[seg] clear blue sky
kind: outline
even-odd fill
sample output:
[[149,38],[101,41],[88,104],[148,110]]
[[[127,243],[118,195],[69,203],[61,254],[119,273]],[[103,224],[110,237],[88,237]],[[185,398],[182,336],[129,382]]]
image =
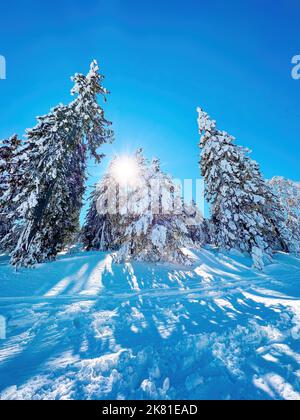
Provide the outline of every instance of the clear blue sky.
[[[50,107],[70,100],[69,92],[71,87],[70,76],[76,72],[86,72],[93,57],[98,60],[106,77],[105,86],[112,91],[105,108],[114,125],[116,140],[113,146],[105,147],[108,158],[114,153],[130,152],[141,145],[149,157],[155,155],[161,158],[165,170],[180,178],[199,178],[199,158],[196,107],[201,106],[217,120],[219,126],[237,137],[237,142],[251,148],[266,177],[279,174],[299,181],[299,161],[300,81],[291,79],[292,56],[300,53],[300,36],[299,32],[300,4],[298,0],[222,0],[154,0],[150,1],[126,0],[43,0],[10,0],[1,4],[0,53],[7,59],[7,81],[0,80],[0,138],[16,132],[21,136],[27,127],[35,126],[35,116],[47,113]],[[91,164],[89,185],[99,178],[107,163],[105,160],[99,168]]]

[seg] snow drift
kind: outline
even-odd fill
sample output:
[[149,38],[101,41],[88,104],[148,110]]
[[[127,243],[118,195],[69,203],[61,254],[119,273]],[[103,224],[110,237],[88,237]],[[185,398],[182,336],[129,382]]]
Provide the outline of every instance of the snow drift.
[[215,250],[208,249],[196,252],[197,261],[191,268],[139,263],[113,264],[111,254],[95,252],[61,256],[56,262],[40,265],[34,271],[24,270],[15,273],[4,256],[0,262],[0,315],[6,318],[8,337],[0,342],[0,399],[300,399],[300,360],[299,349],[300,327],[300,260],[284,254],[277,254],[274,263],[261,272],[253,270],[251,259],[237,254],[218,254]]

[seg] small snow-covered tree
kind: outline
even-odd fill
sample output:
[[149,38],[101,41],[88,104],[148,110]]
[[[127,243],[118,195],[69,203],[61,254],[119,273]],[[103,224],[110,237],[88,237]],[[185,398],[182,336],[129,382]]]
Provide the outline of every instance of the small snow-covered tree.
[[90,204],[82,230],[81,237],[84,247],[87,251],[94,250],[103,251],[116,250],[116,242],[122,232],[119,232],[120,222],[120,215],[117,210],[117,206],[118,186],[111,172],[111,168],[114,163],[114,159],[108,171],[100,182],[95,186],[90,198]]
[[66,241],[78,226],[79,211],[82,205],[86,164],[87,157],[91,154],[99,163],[103,155],[98,154],[98,148],[105,143],[112,140],[112,132],[109,128],[110,123],[105,119],[103,109],[97,104],[97,98],[99,94],[105,97],[108,92],[102,85],[103,76],[98,73],[99,67],[94,60],[87,75],[76,74],[73,79],[75,85],[71,92],[78,97],[67,106],[61,105],[54,108],[48,115],[38,118],[38,125],[27,131],[26,151],[22,171],[26,173],[21,190],[15,199],[19,220],[22,220],[22,231],[17,245],[11,255],[12,264],[18,266],[30,266],[40,262],[53,259],[64,246]]
[[[132,216],[129,212],[129,203],[130,201],[129,194],[131,197],[135,190],[121,179],[123,174],[116,173],[122,165],[122,158],[116,156],[111,162],[107,171],[99,183],[95,186],[90,198],[90,204],[81,236],[85,250],[98,250],[102,251],[117,250],[121,245],[125,231],[126,224],[130,223]],[[139,150],[134,158],[129,158],[127,161],[135,167],[141,168],[144,164],[142,155]]]
[[211,120],[209,116],[199,108],[198,110],[199,116],[198,120],[201,138],[200,146],[202,150],[201,163],[201,172],[206,184],[206,197],[211,206],[211,221],[213,241],[220,249],[234,249],[250,253],[257,268],[262,268],[265,260],[270,259],[273,250],[287,250],[284,228],[282,224],[283,216],[274,196],[262,177],[257,163],[248,157],[249,150],[235,145],[234,138],[227,133],[217,129],[215,121]]
[[140,148],[133,157],[127,159],[127,169],[133,172],[135,178],[126,183],[119,172],[123,165],[121,159],[117,157],[112,161],[106,174],[94,190],[91,199],[91,203],[82,234],[84,246],[88,250],[93,249],[105,251],[110,250],[117,251],[114,255],[117,262],[127,261],[131,259],[152,262],[159,262],[190,263],[191,261],[182,248],[194,245],[191,232],[192,227],[185,224],[187,221],[192,224],[195,229],[195,241],[197,232],[198,214],[194,207],[188,217],[183,208],[180,190],[171,177],[161,171],[159,160],[155,158],[151,163],[143,156],[143,152]]
[[194,247],[201,247],[209,242],[209,235],[207,223],[203,215],[193,199],[190,203],[183,203],[183,212],[184,222],[186,226],[188,231],[188,235],[191,240]]
[[300,183],[297,183],[285,178],[281,177],[275,177],[268,181],[268,184],[271,188],[274,194],[278,200],[279,204],[283,210],[284,214],[284,224],[286,231],[286,241],[288,242],[289,250],[294,253],[299,254],[300,252]]
[[192,245],[192,241],[189,236],[189,232],[185,223],[185,217],[182,205],[182,201],[179,188],[170,176],[162,172],[157,158],[150,163],[144,158],[141,151],[138,151],[136,158],[139,169],[139,181],[131,193],[129,201],[130,209],[130,213],[121,219],[122,228],[123,234],[119,243],[119,249],[115,259],[118,261],[124,261],[132,259],[146,261],[155,263],[160,262],[167,262],[185,264],[191,264],[191,260],[184,251],[184,247]]
[[9,232],[11,236],[11,242],[15,244],[16,242],[16,237],[12,231],[16,208],[14,201],[21,175],[19,165],[19,160],[21,145],[21,141],[16,134],[11,137],[0,142],[0,249],[3,251],[9,251],[10,247],[4,243],[4,239]]

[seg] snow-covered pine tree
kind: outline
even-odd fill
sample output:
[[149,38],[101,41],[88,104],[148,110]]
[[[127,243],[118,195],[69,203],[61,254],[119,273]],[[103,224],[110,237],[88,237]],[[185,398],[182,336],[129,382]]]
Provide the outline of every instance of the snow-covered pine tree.
[[227,133],[217,129],[215,121],[211,120],[207,113],[198,108],[199,117],[198,121],[201,138],[200,146],[202,150],[201,165],[201,172],[206,184],[206,197],[211,206],[211,221],[213,241],[220,249],[234,249],[250,253],[257,268],[262,268],[265,261],[271,259],[272,251],[279,249],[287,250],[287,245],[285,239],[285,234],[282,224],[282,214],[280,209],[276,204],[276,199],[262,178],[258,164],[249,158],[249,150],[235,145],[234,138]]
[[119,231],[120,223],[120,216],[117,207],[118,186],[111,172],[111,168],[115,161],[113,160],[110,168],[99,183],[95,186],[90,198],[90,204],[82,231],[81,236],[84,248],[88,251],[93,250],[103,251],[116,250],[116,243],[121,234]]
[[181,196],[178,187],[171,177],[161,171],[160,164],[158,159],[154,159],[151,164],[144,158],[141,151],[137,152],[136,159],[139,169],[140,178],[135,188],[129,196],[130,213],[121,219],[122,232],[123,232],[119,245],[119,249],[116,255],[116,261],[119,262],[133,259],[156,263],[159,262],[167,262],[183,264],[191,264],[192,261],[184,251],[183,248],[192,244],[187,227],[184,222],[185,218],[183,210]]
[[93,156],[99,163],[103,155],[98,155],[98,148],[105,143],[112,140],[112,132],[109,127],[110,123],[105,119],[103,109],[97,104],[97,97],[100,93],[105,99],[108,92],[102,85],[103,76],[98,73],[99,67],[94,60],[87,76],[76,74],[73,79],[75,85],[71,92],[78,97],[67,106],[60,105],[51,110],[50,114],[38,118],[38,125],[27,131],[26,152],[23,170],[26,175],[23,180],[22,188],[15,200],[18,209],[18,217],[22,222],[23,228],[17,245],[11,255],[11,264],[18,266],[31,266],[37,263],[55,258],[58,252],[63,249],[66,239],[76,228],[84,190],[83,183],[88,155]]
[[99,251],[105,251],[112,250],[113,237],[112,236],[113,227],[107,214],[105,215],[99,215],[97,209],[97,199],[93,198],[96,197],[97,190],[95,189],[91,196],[92,202],[90,206],[86,217],[85,224],[82,230],[81,236],[83,245],[85,250],[88,251],[94,250]]
[[183,212],[184,222],[187,228],[189,237],[192,241],[193,247],[199,248],[208,243],[209,241],[209,235],[207,223],[203,215],[194,200],[189,203],[183,203]]
[[159,160],[154,158],[151,163],[144,157],[142,149],[138,149],[134,157],[128,159],[128,164],[136,168],[133,172],[137,177],[130,184],[123,183],[119,175],[119,164],[122,168],[122,159],[116,157],[111,163],[107,172],[101,181],[95,188],[91,197],[91,203],[82,232],[82,238],[86,250],[115,250],[115,261],[120,262],[132,259],[154,262],[168,262],[189,264],[191,261],[182,248],[200,246],[205,242],[206,232],[203,217],[194,202],[184,207],[180,189],[170,176],[162,172]]
[[[2,140],[0,143],[0,249],[3,251],[8,251],[12,247],[4,243],[4,239],[9,232],[11,236],[10,244],[16,244],[16,237],[12,231],[13,221],[16,209],[13,199],[15,196],[19,181],[20,174],[19,163],[19,158],[21,146],[21,141],[16,134],[8,139]],[[8,193],[11,188],[11,194]]]
[[278,200],[279,204],[283,210],[284,214],[284,219],[283,223],[287,231],[285,236],[290,252],[297,254],[300,254],[300,184],[285,178],[281,177],[275,177],[268,181],[268,184],[272,190],[274,194]]
[[[129,197],[136,190],[127,184],[123,184],[116,174],[121,161],[122,167],[122,157],[116,156],[112,160],[107,171],[99,183],[95,185],[90,198],[90,204],[82,231],[81,235],[81,239],[86,250],[98,250],[100,251],[117,250],[121,245],[126,227],[125,226],[131,222],[131,216],[128,211],[128,203],[131,201]],[[139,148],[134,158],[128,160],[137,168],[144,166],[145,160]]]
[[69,204],[69,212],[70,216],[69,221],[69,225],[64,234],[64,245],[70,248],[77,243],[80,235],[80,213],[82,205],[82,199],[85,192],[86,170],[86,144],[79,144],[70,160],[69,170],[67,175],[69,192],[70,193]]

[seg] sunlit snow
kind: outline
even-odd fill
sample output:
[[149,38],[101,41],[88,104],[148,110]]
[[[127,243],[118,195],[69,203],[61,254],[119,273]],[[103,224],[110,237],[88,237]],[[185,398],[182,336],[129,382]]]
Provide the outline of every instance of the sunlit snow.
[[284,254],[277,254],[273,263],[262,272],[253,270],[251,260],[238,253],[221,254],[210,248],[193,252],[197,260],[192,267],[138,263],[114,264],[110,254],[95,252],[63,255],[55,262],[38,266],[35,270],[21,270],[16,273],[4,256],[0,261],[0,315],[6,319],[7,338],[0,341],[0,399],[252,399],[300,399],[300,260]]

